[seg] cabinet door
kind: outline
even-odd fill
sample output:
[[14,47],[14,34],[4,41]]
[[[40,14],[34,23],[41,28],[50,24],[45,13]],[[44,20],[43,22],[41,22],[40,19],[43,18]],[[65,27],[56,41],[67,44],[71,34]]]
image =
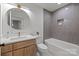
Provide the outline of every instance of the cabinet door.
[[14,44],[13,45],[13,50],[14,50],[26,47],[27,46],[34,44],[36,44],[36,41],[32,39],[33,40],[28,40],[20,42],[18,42]]
[[12,52],[8,52],[6,53],[2,53],[2,56],[12,56]]
[[13,56],[24,56],[24,48],[20,49],[18,49],[14,51],[13,52]]
[[1,53],[4,54],[8,52],[12,51],[12,44],[6,44],[6,45],[1,47]]
[[32,56],[36,55],[37,50],[36,45],[32,45],[30,46],[25,48],[25,54],[23,55],[28,56]]
[[0,57],[1,55],[1,46],[0,48]]

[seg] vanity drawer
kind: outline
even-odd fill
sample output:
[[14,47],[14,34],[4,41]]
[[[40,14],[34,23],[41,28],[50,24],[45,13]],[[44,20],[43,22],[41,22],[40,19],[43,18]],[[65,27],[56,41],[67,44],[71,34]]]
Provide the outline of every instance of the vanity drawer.
[[13,51],[13,56],[24,56],[24,48],[20,49],[18,49]]
[[20,42],[18,42],[14,44],[13,45],[13,50],[25,47],[36,43],[35,40],[36,39],[31,39],[33,40],[28,40]]
[[9,45],[2,46],[1,49],[1,53],[5,53],[11,51],[12,51],[12,44],[7,44]]
[[12,52],[8,52],[6,53],[2,53],[2,56],[12,56]]

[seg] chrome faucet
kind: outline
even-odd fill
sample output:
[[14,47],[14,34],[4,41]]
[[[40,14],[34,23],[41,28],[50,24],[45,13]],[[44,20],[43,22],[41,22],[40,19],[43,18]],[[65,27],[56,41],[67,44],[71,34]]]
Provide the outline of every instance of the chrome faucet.
[[19,38],[21,33],[19,32],[18,32],[18,33]]

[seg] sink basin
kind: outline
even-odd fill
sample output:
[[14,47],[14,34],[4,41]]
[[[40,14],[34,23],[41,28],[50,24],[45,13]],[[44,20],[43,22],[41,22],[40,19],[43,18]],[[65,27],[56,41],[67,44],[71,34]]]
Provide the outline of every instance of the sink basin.
[[38,35],[34,36],[30,35],[25,35],[21,36],[15,36],[7,38],[3,38],[1,41],[1,44],[5,43],[6,44],[7,44],[20,41],[27,40],[35,39],[39,37]]
[[22,35],[24,36],[20,36],[20,38],[26,37],[27,38],[34,37],[31,35]]
[[22,36],[15,36],[8,38],[11,40],[12,40],[16,39],[14,40],[18,39],[22,39],[23,38],[24,39],[25,37],[25,39],[34,37],[31,35],[24,35]]

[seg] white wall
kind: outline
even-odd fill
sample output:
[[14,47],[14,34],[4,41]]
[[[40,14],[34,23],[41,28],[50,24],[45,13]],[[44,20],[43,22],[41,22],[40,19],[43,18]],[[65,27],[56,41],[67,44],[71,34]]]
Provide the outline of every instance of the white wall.
[[0,37],[1,35],[1,4],[0,6]]
[[1,41],[1,4],[0,6],[0,43]]
[[[1,13],[2,17],[3,25],[2,24],[3,29],[2,27],[3,31],[2,30],[3,33],[4,38],[5,37],[9,36],[8,37],[15,35],[17,35],[18,32],[21,32],[24,36],[24,34],[28,34],[36,32],[39,32],[41,34],[41,38],[40,38],[42,42],[43,38],[43,9],[35,5],[31,4],[27,4],[27,7],[22,7],[27,10],[28,7],[30,11],[27,11],[28,14],[30,18],[30,25],[27,26],[30,26],[26,29],[20,30],[16,30],[12,28],[9,26],[8,27],[7,20],[7,16],[6,12],[10,9],[13,8],[17,8],[13,5],[9,4],[1,4],[1,8],[2,12],[1,11],[2,15]],[[7,32],[12,32],[14,33],[9,33],[7,36]]]

